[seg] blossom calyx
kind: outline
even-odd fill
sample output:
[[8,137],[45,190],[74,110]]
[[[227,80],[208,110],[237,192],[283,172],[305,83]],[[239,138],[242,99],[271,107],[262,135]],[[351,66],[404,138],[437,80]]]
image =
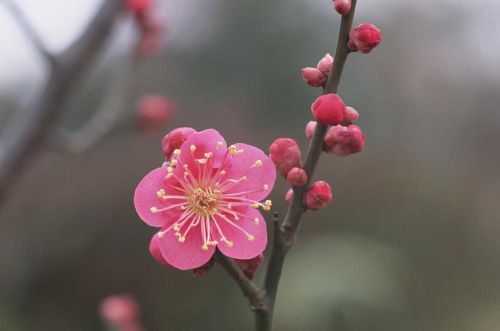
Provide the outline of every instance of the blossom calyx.
[[342,157],[359,152],[363,149],[365,142],[365,138],[361,128],[356,125],[350,125],[346,127],[338,125],[330,128],[325,136],[323,148],[326,152],[332,153],[336,155]]
[[306,173],[302,168],[298,167],[293,167],[288,173],[286,178],[289,183],[294,186],[302,186],[306,184],[308,179],[308,177]]
[[376,27],[372,24],[364,23],[352,29],[349,34],[350,39],[348,45],[349,49],[354,52],[359,51],[363,53],[368,53],[380,43],[381,39],[381,31]]
[[313,183],[310,188],[305,192],[303,202],[307,208],[313,210],[317,210],[323,208],[331,203],[333,196],[332,191],[328,183],[322,181],[318,181]]
[[291,138],[278,138],[273,142],[269,148],[270,157],[280,174],[285,178],[290,170],[295,167],[300,167],[301,163],[301,154],[299,146],[295,140]]
[[330,93],[319,96],[313,103],[311,107],[311,111],[315,119],[323,124],[328,125],[337,125],[341,123],[344,119],[346,107],[343,101],[336,93]]
[[306,83],[313,87],[318,87],[323,86],[327,79],[327,75],[326,77],[321,71],[316,68],[307,67],[302,69],[302,77]]
[[252,279],[260,266],[264,260],[264,254],[260,254],[255,257],[251,259],[247,260],[241,260],[235,259],[235,261],[237,265],[243,272],[246,276],[247,278]]

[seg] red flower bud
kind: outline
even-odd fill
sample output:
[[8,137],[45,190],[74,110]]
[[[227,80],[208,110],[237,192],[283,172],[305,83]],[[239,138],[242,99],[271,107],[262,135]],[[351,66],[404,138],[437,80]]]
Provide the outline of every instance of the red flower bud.
[[335,10],[340,14],[342,15],[346,15],[351,9],[351,0],[334,0],[333,2]]
[[292,204],[291,203],[293,199],[294,195],[293,189],[289,189],[286,194],[285,198],[285,202],[288,204]]
[[363,53],[368,53],[380,43],[381,39],[381,31],[372,24],[365,23],[360,25],[357,27],[352,29],[349,34],[350,39],[348,46],[350,50],[355,52],[359,51]]
[[315,68],[307,67],[302,69],[302,76],[305,82],[309,84],[310,86],[315,87],[319,87],[323,85],[326,81],[327,77],[319,70]]
[[322,181],[318,181],[313,184],[304,195],[304,203],[306,207],[312,210],[317,210],[323,208],[331,203],[333,197],[331,189],[328,183]]
[[198,268],[193,269],[192,272],[194,277],[201,277],[207,274],[212,268],[215,262],[214,257],[207,262],[207,263],[202,266]]
[[333,58],[330,54],[331,53],[327,53],[318,63],[317,65],[317,69],[324,75],[327,76],[329,75],[332,68],[334,59]]
[[350,106],[346,107],[346,112],[344,118],[343,125],[348,125],[358,120],[359,118],[359,113],[352,107],[348,107]]
[[260,254],[254,258],[247,260],[241,260],[235,259],[235,261],[238,266],[249,279],[253,278],[260,265],[261,265],[264,260],[264,254]]
[[316,120],[326,125],[335,125],[339,124],[343,121],[346,109],[345,105],[342,99],[336,94],[330,93],[331,94],[326,94],[319,97],[315,100],[311,107],[311,110]]
[[164,156],[167,161],[171,158],[172,154],[175,149],[179,149],[182,144],[190,135],[196,132],[193,128],[187,127],[182,127],[173,130],[163,137],[162,142],[162,149]]
[[286,178],[289,171],[294,167],[300,167],[301,163],[301,154],[300,149],[296,141],[290,138],[280,138],[275,140],[272,144],[269,149],[270,157],[278,170],[282,176]]
[[325,137],[323,149],[326,151],[342,157],[361,151],[364,147],[365,139],[364,135],[362,131],[358,126],[354,125],[350,125],[346,127],[338,125],[330,128]]
[[140,15],[142,14],[151,8],[151,0],[127,0],[125,1],[126,7],[130,12],[131,12],[136,15]]
[[160,128],[168,122],[172,116],[174,111],[174,104],[168,99],[162,96],[158,95],[147,95],[142,97],[138,105],[138,117],[140,127],[145,130],[154,130]]
[[309,121],[306,126],[305,130],[305,134],[308,139],[311,139],[313,136],[316,128],[317,122],[315,121]]
[[298,167],[293,167],[288,173],[286,178],[289,183],[294,186],[301,186],[306,184],[308,178],[306,173],[303,169]]

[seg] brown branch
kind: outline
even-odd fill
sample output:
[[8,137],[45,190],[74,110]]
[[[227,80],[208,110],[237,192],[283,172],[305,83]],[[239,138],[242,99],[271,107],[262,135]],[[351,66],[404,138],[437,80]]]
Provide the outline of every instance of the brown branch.
[[56,60],[56,56],[51,52],[48,49],[27,19],[19,8],[13,1],[9,0],[1,0],[0,3],[2,3],[15,19],[17,23],[26,36],[31,42],[35,48],[48,64],[51,66],[55,65]]
[[[318,123],[308,151],[304,165],[304,169],[308,176],[309,181],[306,185],[299,187],[294,187],[294,197],[292,202],[289,206],[281,227],[275,226],[275,237],[264,283],[264,292],[269,306],[266,311],[256,313],[256,331],[270,331],[272,326],[273,310],[283,265],[288,251],[294,244],[302,216],[306,210],[303,204],[303,194],[308,188],[315,169],[321,154],[325,134],[328,126]],[[336,93],[347,57],[350,51],[348,47],[349,36],[349,32],[351,28],[356,5],[356,0],[352,0],[352,7],[350,12],[346,15],[342,17],[334,62],[329,78],[324,89],[324,93]]]
[[47,82],[40,95],[29,108],[15,111],[8,120],[4,128],[0,133],[0,203],[4,201],[9,190],[18,176],[40,148],[45,140],[52,125],[62,111],[71,91],[81,75],[90,65],[106,41],[122,8],[122,0],[105,0],[103,4],[80,37],[64,52],[56,57],[55,65],[52,66]]

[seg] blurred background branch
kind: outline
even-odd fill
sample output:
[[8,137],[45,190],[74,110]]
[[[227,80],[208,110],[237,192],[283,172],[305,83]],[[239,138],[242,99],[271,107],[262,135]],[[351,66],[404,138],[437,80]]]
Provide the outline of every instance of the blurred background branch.
[[[7,124],[0,134],[0,204],[4,202],[10,188],[29,162],[40,148],[45,140],[54,122],[63,110],[69,95],[78,79],[91,64],[94,58],[105,43],[122,8],[122,0],[105,0],[95,16],[81,35],[64,51],[55,57],[55,65],[51,66],[48,80],[39,96],[29,107],[15,111],[7,120]],[[41,43],[31,32],[32,39],[41,50]],[[17,19],[24,17],[19,15],[20,11],[14,9]],[[27,27],[26,21],[21,19],[20,24]]]

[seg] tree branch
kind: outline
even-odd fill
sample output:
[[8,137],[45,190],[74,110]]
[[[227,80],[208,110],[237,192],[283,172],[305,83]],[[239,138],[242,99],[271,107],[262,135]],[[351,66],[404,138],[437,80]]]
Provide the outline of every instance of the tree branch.
[[[256,313],[256,331],[270,331],[272,327],[272,320],[274,309],[274,305],[283,265],[288,251],[294,244],[301,219],[306,209],[303,203],[303,195],[309,186],[322,151],[323,141],[327,130],[327,126],[318,122],[316,128],[315,132],[309,147],[304,165],[304,169],[307,173],[308,181],[304,186],[298,187],[294,187],[294,196],[293,200],[289,206],[281,227],[277,226],[274,227],[274,237],[275,237],[264,283],[264,291],[270,308],[264,313]],[[327,82],[324,89],[324,94],[337,92],[340,80],[347,57],[350,52],[348,47],[349,35],[351,28],[356,5],[356,0],[352,0],[352,4],[351,11],[346,15],[342,16],[335,56],[334,63]]]
[[56,57],[53,53],[48,50],[46,46],[43,42],[40,37],[33,28],[23,13],[19,8],[13,1],[9,0],[1,0],[4,6],[11,14],[15,19],[17,23],[21,29],[39,53],[47,63],[51,66],[55,65]]
[[72,89],[80,76],[90,65],[92,61],[109,36],[113,26],[123,5],[121,0],[105,0],[103,4],[82,34],[68,50],[59,55],[51,69],[48,80],[40,95],[29,108],[13,112],[4,128],[0,133],[0,203],[4,201],[9,190],[18,176],[40,148],[45,140],[52,125],[62,111]]

